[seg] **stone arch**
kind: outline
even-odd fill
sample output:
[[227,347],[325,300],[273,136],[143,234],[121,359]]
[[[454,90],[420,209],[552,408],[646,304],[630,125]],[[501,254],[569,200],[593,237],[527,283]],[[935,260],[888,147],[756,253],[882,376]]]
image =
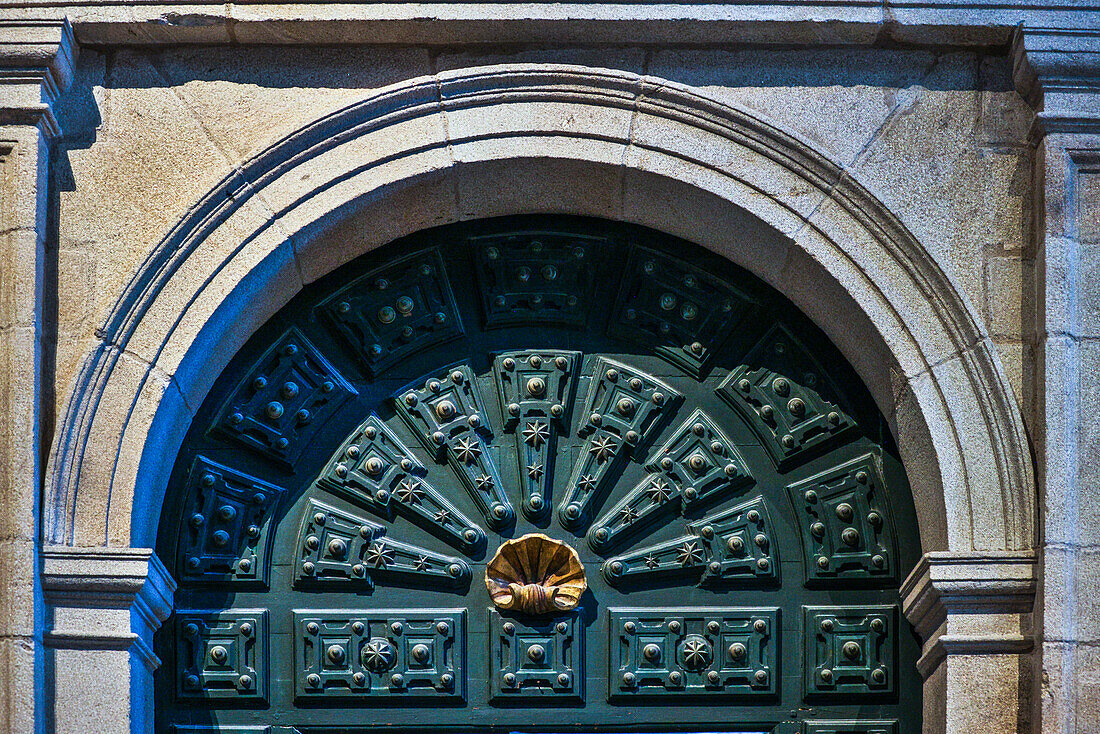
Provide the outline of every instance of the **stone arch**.
[[[1034,476],[1021,418],[985,326],[933,255],[858,181],[805,142],[758,117],[681,85],[625,72],[569,66],[504,65],[461,70],[407,81],[315,122],[261,152],[218,185],[152,250],[101,327],[101,343],[83,362],[51,453],[42,519],[46,544],[151,546],[171,457],[214,377],[250,334],[305,284],[377,245],[428,226],[475,217],[534,212],[585,214],[642,224],[702,244],[755,273],[787,296],[824,330],[861,375],[895,432],[915,495],[924,551],[1012,551],[1034,547]],[[341,239],[340,225],[352,216],[371,222],[370,238]]]

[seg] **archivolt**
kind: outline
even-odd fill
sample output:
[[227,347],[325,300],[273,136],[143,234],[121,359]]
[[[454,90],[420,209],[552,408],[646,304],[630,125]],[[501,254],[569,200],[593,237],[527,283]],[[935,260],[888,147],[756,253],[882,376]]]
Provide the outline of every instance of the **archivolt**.
[[[786,294],[825,330],[861,374],[895,430],[916,499],[925,550],[1020,549],[1034,545],[1034,476],[1020,417],[987,333],[966,299],[926,248],[864,186],[805,142],[752,114],[671,82],[617,71],[568,66],[505,65],[454,71],[393,86],[295,132],[259,154],[222,181],[150,253],[101,327],[102,342],[85,360],[51,452],[43,525],[45,543],[151,545],[171,458],[210,383],[244,339],[304,285],[360,253],[413,230],[466,218],[547,210],[628,220],[695,241],[728,256]],[[341,225],[354,215],[356,238],[341,238]]]

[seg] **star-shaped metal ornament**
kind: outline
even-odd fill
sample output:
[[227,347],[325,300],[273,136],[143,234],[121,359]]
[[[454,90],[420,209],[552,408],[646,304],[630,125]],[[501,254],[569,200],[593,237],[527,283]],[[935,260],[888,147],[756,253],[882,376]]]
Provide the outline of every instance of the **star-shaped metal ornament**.
[[428,556],[420,555],[415,565],[415,570],[419,572],[425,571],[431,568],[431,566]]
[[407,504],[414,505],[420,503],[424,496],[424,492],[419,481],[412,479],[404,479],[394,491],[395,496],[402,502]]
[[684,543],[677,550],[677,561],[683,566],[695,565],[703,561],[703,552],[694,541]]
[[478,441],[475,439],[460,438],[455,448],[455,452],[458,459],[465,464],[473,463],[480,455],[482,450]]
[[549,438],[549,427],[544,423],[536,421],[532,422],[528,422],[522,432],[525,443],[537,448]]
[[593,491],[596,485],[596,481],[594,477],[587,475],[582,475],[578,481],[578,488],[584,492],[589,492]]
[[527,475],[532,480],[537,481],[542,477],[544,470],[543,464],[538,463],[533,463],[526,466]]
[[486,474],[482,474],[474,478],[475,485],[479,491],[486,492],[491,490],[494,485],[494,482],[492,477]]
[[451,515],[447,509],[441,509],[433,515],[433,519],[437,522],[444,525],[448,523],[451,519]]
[[394,551],[383,543],[379,542],[371,545],[366,554],[366,558],[367,562],[376,567],[381,568],[387,567],[394,562],[395,556]]
[[647,555],[644,560],[646,567],[651,569],[659,567],[659,562],[657,558],[653,555]]
[[672,494],[672,489],[668,482],[661,477],[655,477],[652,482],[646,490],[646,494],[650,497],[654,504],[661,504],[669,499]]
[[607,436],[600,436],[592,441],[589,450],[596,458],[601,463],[606,461],[615,455],[617,446],[613,440]]
[[702,640],[696,639],[690,639],[683,644],[683,654],[686,667],[696,670],[703,668],[710,662],[711,649],[709,644]]
[[619,513],[619,519],[625,524],[630,524],[639,518],[639,515],[633,507],[628,506],[621,509]]

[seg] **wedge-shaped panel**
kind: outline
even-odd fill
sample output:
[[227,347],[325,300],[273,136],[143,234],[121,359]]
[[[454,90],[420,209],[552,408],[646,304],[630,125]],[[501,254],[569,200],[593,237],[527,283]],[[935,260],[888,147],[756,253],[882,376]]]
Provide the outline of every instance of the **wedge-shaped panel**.
[[897,562],[894,527],[881,474],[874,456],[869,454],[789,487],[789,493],[798,513],[806,560],[808,582],[812,585],[854,579],[892,584],[897,579]]
[[648,528],[656,521],[669,515],[724,498],[751,483],[752,478],[747,467],[729,440],[702,410],[697,409],[678,427],[646,466],[647,475],[615,505],[594,522],[588,534],[588,541],[596,551],[603,551]]
[[358,358],[369,375],[376,376],[417,352],[459,337],[464,334],[450,284],[438,251],[431,249],[407,256],[358,278],[319,305],[316,309],[333,331]]
[[460,609],[416,610],[296,610],[293,615],[295,655],[295,691],[299,699],[340,699],[363,696],[367,697],[465,700],[466,690],[465,665],[465,611]]
[[268,585],[272,534],[272,518],[283,492],[280,488],[200,456],[195,459],[187,483],[187,496],[178,545],[178,575],[185,582],[226,582]]
[[286,467],[292,467],[324,423],[357,392],[351,385],[295,327],[285,333],[261,358],[241,381],[219,413],[214,426],[215,433],[229,438],[273,458]]
[[778,467],[784,469],[799,464],[836,440],[854,435],[856,427],[854,419],[839,406],[839,396],[824,370],[808,350],[781,324],[775,324],[743,359],[743,364],[732,371],[717,390],[719,396],[739,412],[751,426]]
[[398,513],[417,523],[445,541],[469,553],[484,544],[486,534],[475,522],[468,518],[425,479],[425,469],[412,453],[376,415],[372,415],[349,436],[326,466],[316,484],[321,488],[391,520]]
[[804,682],[806,695],[811,698],[820,697],[837,698],[854,694],[892,694],[896,691],[898,622],[897,605],[852,607],[804,607]]
[[497,530],[509,524],[516,518],[485,442],[491,438],[488,421],[473,373],[467,365],[456,365],[425,381],[422,386],[406,389],[393,398],[396,409],[429,451],[447,459],[482,512],[489,526]]
[[295,581],[299,585],[321,584],[327,586],[342,583],[368,590],[377,582],[421,586],[464,588],[470,583],[471,572],[467,563],[459,558],[447,556],[387,537],[383,526],[317,501],[310,499],[299,536],[299,557]]
[[530,699],[543,700],[582,701],[584,697],[584,639],[583,610],[579,608],[567,614],[537,617],[514,615],[505,617],[495,609],[490,609],[490,632],[491,696],[494,701]]
[[269,670],[268,669],[267,610],[252,609],[227,611],[181,610],[176,612],[176,651],[177,659],[176,692],[180,700],[218,699],[219,706],[231,702],[263,702],[267,700]]
[[522,511],[529,519],[536,520],[545,516],[550,508],[558,436],[568,427],[581,357],[578,352],[529,350],[498,355],[494,362],[493,371],[498,388],[505,429],[515,434],[519,476],[523,489]]
[[779,609],[770,608],[712,608],[610,609],[610,647],[611,655],[609,695],[612,700],[640,696],[774,697],[777,693],[779,677]]
[[612,584],[647,582],[720,584],[729,583],[756,585],[778,581],[779,575],[779,560],[774,528],[762,498],[758,497],[752,501],[709,516],[688,526],[689,534],[609,559],[603,565],[603,575]]
[[609,329],[609,336],[630,339],[654,350],[669,361],[698,378],[705,372],[714,353],[739,323],[758,307],[753,299],[705,271],[657,251],[636,246],[631,252],[615,305]]
[[586,417],[579,431],[580,436],[587,439],[575,464],[558,511],[559,519],[565,528],[578,529],[590,519],[610,484],[617,477],[622,465],[633,452],[650,441],[665,418],[675,411],[682,396],[666,384],[650,375],[627,365],[602,357],[596,360],[588,390],[583,404]]
[[593,301],[593,263],[604,240],[599,238],[549,233],[513,233],[502,236],[477,238],[475,260],[487,327],[541,324],[578,328],[585,326]]

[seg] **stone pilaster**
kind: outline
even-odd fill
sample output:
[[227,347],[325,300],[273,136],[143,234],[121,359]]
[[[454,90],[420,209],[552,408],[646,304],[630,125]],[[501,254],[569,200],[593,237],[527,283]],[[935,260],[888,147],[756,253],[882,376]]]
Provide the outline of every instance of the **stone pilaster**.
[[176,584],[152,550],[136,548],[113,549],[46,546],[42,551],[42,586],[47,607],[44,640],[46,653],[45,680],[53,694],[45,718],[45,731],[55,734],[85,734],[94,720],[96,732],[152,732],[153,717],[153,672],[160,663],[152,648],[152,635],[170,613]]
[[1043,512],[1042,577],[1042,689],[1042,732],[1091,731],[1100,719],[1100,698],[1095,685],[1095,671],[1100,669],[1100,613],[1091,592],[1100,576],[1100,481],[1100,433],[1094,429],[1100,401],[1100,91],[1100,28],[1033,28],[1024,26],[1016,39],[1016,82],[1038,110],[1034,133],[1038,147],[1037,198],[1042,201],[1036,224],[1042,370],[1040,385],[1043,412],[1035,423],[1045,428],[1036,438]]
[[42,349],[42,285],[50,141],[59,131],[51,105],[71,79],[75,45],[67,22],[19,22],[0,20],[0,412],[4,417],[0,424],[0,676],[8,682],[0,688],[0,731],[29,732],[40,730],[40,713],[44,705],[43,689],[35,683],[42,666],[40,639],[42,605],[35,572],[40,482],[40,356]]
[[961,554],[945,553],[926,553],[902,586],[903,611],[923,640],[923,653],[917,665],[925,680],[925,732],[1025,732],[1031,730],[1033,661],[1033,611],[1036,589],[1036,554],[1024,552],[980,552]]

